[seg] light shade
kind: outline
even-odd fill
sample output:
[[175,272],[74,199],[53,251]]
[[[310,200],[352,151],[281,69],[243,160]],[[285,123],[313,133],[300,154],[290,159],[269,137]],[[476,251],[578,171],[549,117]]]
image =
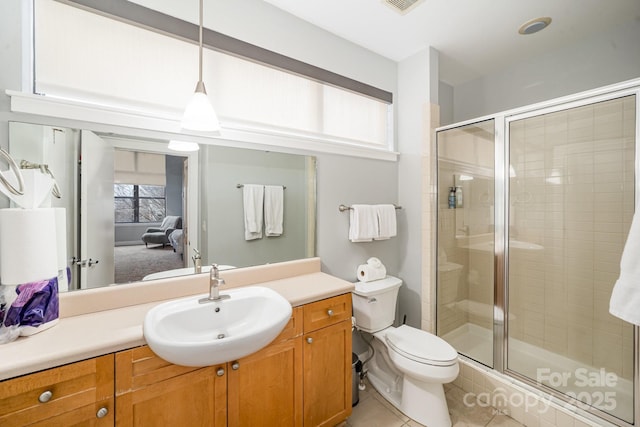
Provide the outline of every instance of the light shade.
[[220,125],[216,114],[204,88],[204,83],[199,81],[195,92],[187,105],[182,119],[181,126],[184,129],[206,132],[220,132]]
[[171,140],[168,145],[168,149],[175,151],[187,152],[198,151],[200,146],[195,142],[175,140]]

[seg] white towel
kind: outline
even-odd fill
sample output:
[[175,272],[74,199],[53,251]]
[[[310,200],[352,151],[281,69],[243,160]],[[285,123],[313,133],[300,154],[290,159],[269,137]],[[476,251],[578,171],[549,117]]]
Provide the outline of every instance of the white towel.
[[263,211],[264,189],[263,185],[245,184],[243,188],[244,224],[245,224],[245,240],[262,239],[263,217]]
[[378,237],[378,223],[376,209],[371,205],[356,205],[352,205],[350,212],[350,220],[349,239],[353,242],[365,242],[372,241],[374,237]]
[[376,211],[378,224],[378,235],[373,239],[378,240],[385,240],[397,235],[396,210],[394,204],[383,204],[379,205],[375,205],[374,207]]
[[266,236],[280,236],[283,232],[283,221],[284,199],[284,188],[281,186],[265,186],[264,201],[264,209],[265,231]]
[[620,265],[620,275],[614,286],[611,297],[609,310],[611,314],[636,325],[640,325],[640,219],[640,212],[636,212],[634,216],[624,249],[622,255]]

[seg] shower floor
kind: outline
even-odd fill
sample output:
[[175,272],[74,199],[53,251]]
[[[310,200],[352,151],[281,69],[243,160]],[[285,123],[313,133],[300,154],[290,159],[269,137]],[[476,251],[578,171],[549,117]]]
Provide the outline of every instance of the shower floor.
[[[546,385],[570,396],[574,396],[612,415],[628,422],[633,422],[633,381],[622,378],[615,377],[615,386],[605,379],[607,374],[603,369],[590,366],[563,356],[518,340],[510,339],[507,366],[509,370],[529,378],[540,384]],[[459,353],[493,368],[493,335],[491,330],[468,323],[441,337],[454,347]],[[550,385],[549,380],[555,382]],[[585,404],[578,404],[584,408]]]

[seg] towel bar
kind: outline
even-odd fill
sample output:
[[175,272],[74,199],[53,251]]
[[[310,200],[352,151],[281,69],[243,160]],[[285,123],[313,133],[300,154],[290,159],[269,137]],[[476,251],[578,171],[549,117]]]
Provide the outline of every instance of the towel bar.
[[[238,184],[237,183],[236,188],[243,188],[244,186],[244,184]],[[286,189],[286,186],[282,185],[282,188],[285,189]]]
[[[347,206],[343,204],[340,204],[338,208],[340,212],[345,212],[343,211],[351,210],[352,208],[351,206]],[[398,205],[393,204],[396,210],[401,209],[402,209],[402,207]]]

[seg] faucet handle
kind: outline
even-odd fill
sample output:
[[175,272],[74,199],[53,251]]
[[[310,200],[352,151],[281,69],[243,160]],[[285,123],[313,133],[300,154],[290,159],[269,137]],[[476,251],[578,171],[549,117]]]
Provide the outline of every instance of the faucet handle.
[[219,271],[218,264],[215,264],[215,263],[211,265],[211,276],[217,279],[219,278]]
[[194,248],[193,250],[194,252],[194,259],[199,259],[201,258],[200,253],[198,249]]

